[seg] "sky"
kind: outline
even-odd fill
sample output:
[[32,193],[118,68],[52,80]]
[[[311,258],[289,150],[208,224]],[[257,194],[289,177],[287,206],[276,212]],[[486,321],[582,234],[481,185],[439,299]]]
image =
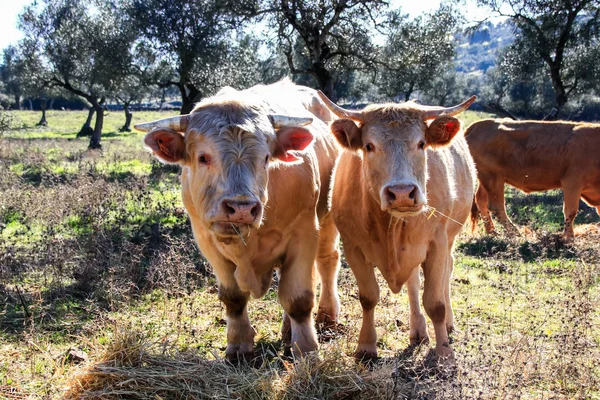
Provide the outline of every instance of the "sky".
[[[18,16],[26,5],[30,4],[34,0],[0,0],[0,49],[3,49],[9,45],[18,42],[23,36],[17,28],[17,24]],[[402,7],[403,11],[409,14],[413,17],[425,12],[433,11],[439,7],[440,0],[391,0],[391,5],[393,8]],[[489,16],[489,12],[476,6],[476,0],[465,0],[467,12],[466,17],[468,21],[482,20]]]

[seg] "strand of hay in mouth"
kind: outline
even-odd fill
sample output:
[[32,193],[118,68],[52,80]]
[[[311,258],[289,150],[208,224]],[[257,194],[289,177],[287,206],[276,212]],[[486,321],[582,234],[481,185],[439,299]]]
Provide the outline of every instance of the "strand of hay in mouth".
[[210,360],[194,354],[170,353],[163,344],[148,342],[141,334],[129,333],[115,337],[113,342],[97,360],[69,381],[65,399],[287,399],[370,399],[389,398],[392,392],[397,392],[391,373],[391,368],[384,368],[377,371],[370,371],[355,364],[353,359],[343,354],[340,348],[330,348],[319,355],[313,355],[291,362],[280,359],[266,360],[260,368],[253,368],[247,365],[235,366],[223,360]]

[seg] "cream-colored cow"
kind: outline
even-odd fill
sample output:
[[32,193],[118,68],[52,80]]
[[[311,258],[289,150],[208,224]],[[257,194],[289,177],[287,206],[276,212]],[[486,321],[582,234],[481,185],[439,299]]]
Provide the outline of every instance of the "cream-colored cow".
[[200,249],[212,266],[219,283],[219,299],[225,304],[227,316],[227,343],[226,355],[229,359],[248,358],[253,354],[254,330],[250,323],[246,307],[249,296],[262,297],[269,288],[275,267],[279,274],[279,299],[285,311],[283,328],[284,340],[291,341],[292,351],[303,353],[317,349],[318,344],[312,314],[316,286],[315,263],[323,284],[316,321],[330,323],[338,318],[337,273],[339,266],[338,235],[328,205],[332,169],[339,150],[325,123],[334,118],[312,89],[296,86],[287,80],[268,86],[261,85],[242,91],[228,88],[198,104],[190,114],[138,125],[137,129],[150,132],[145,137],[145,144],[163,161],[181,165],[182,198],[191,221],[195,239]]
[[474,165],[461,130],[461,123],[453,116],[463,111],[474,101],[474,97],[456,107],[446,108],[421,106],[415,103],[372,105],[361,111],[343,110],[319,93],[324,101],[339,118],[330,124],[331,131],[345,150],[341,155],[335,172],[332,205],[335,222],[342,236],[345,256],[357,280],[360,300],[363,310],[363,321],[355,356],[360,359],[371,359],[377,356],[374,310],[379,298],[379,288],[373,267],[378,267],[394,294],[407,282],[411,310],[410,325],[410,342],[415,343],[428,339],[425,320],[419,306],[419,264],[424,272],[423,306],[434,324],[437,355],[452,356],[448,335],[453,328],[453,314],[450,299],[450,282],[453,266],[453,247],[455,238],[468,218],[473,198],[476,178]]

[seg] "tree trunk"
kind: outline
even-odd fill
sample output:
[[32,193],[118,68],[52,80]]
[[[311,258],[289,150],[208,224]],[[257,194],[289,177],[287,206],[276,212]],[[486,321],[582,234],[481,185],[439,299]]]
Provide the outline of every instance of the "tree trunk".
[[77,137],[91,136],[93,131],[91,127],[91,123],[93,116],[96,111],[96,110],[93,106],[89,109],[88,116],[86,120],[86,121],[77,135]]
[[319,66],[314,68],[313,76],[316,78],[319,85],[319,89],[322,90],[325,95],[333,101],[337,101],[337,96],[334,89],[334,82],[332,77],[330,73],[324,66]]
[[37,124],[37,126],[46,126],[48,125],[46,117],[47,101],[47,99],[43,98],[41,99],[40,100],[40,107],[42,111],[42,115],[40,120]]
[[552,83],[555,93],[555,106],[551,111],[543,120],[557,120],[559,115],[566,104],[568,100],[568,97],[564,85],[562,78],[560,75],[560,69],[558,65],[554,64],[550,66],[550,71]]
[[102,148],[100,143],[102,131],[104,114],[104,110],[102,106],[103,100],[99,103],[93,103],[93,108],[95,109],[96,115],[95,126],[90,139],[90,143],[88,147],[90,149],[100,149]]
[[122,132],[131,132],[131,128],[130,127],[132,118],[132,114],[129,109],[129,103],[124,103],[124,109],[126,120],[125,119],[125,124],[121,127],[119,131]]
[[179,86],[180,92],[182,96],[182,106],[180,112],[181,115],[188,114],[191,112],[194,107],[195,103],[201,99],[201,93],[197,88],[190,84],[183,84]]
[[33,111],[33,103],[31,98],[28,99],[29,106],[29,110],[32,111]]
[[14,106],[16,110],[21,110],[21,96],[19,95],[15,95],[15,102]]

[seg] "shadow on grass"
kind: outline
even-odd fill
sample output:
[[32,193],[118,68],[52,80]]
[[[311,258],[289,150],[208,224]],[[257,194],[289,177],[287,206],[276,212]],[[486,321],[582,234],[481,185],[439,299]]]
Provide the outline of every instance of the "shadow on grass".
[[491,258],[514,259],[530,262],[542,259],[553,259],[564,258],[569,259],[577,257],[577,252],[573,245],[564,241],[561,234],[553,233],[543,233],[537,240],[513,241],[507,239],[494,236],[484,236],[461,243],[457,247],[464,255],[481,258]]

